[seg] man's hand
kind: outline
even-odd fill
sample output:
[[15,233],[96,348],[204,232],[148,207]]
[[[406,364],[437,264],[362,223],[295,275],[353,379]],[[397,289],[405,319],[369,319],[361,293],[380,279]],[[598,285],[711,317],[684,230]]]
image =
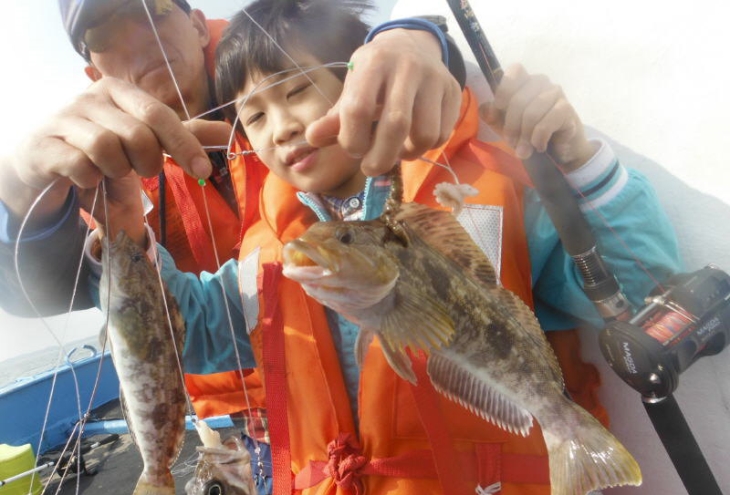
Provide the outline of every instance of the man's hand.
[[428,150],[443,144],[449,138],[459,114],[461,98],[461,88],[442,61],[441,47],[432,33],[415,30],[393,29],[377,34],[374,39],[357,50],[352,56],[353,70],[348,72],[341,97],[328,115],[311,125],[307,131],[307,139],[312,145],[320,147],[337,141],[350,155],[363,157],[361,167],[367,175],[374,176],[387,172],[400,159],[414,159]]
[[191,122],[188,129],[172,110],[143,91],[126,82],[112,78],[102,78],[49,120],[20,146],[14,155],[0,162],[0,198],[14,215],[23,217],[40,191],[55,181],[54,185],[34,212],[35,219],[40,223],[61,208],[72,185],[84,190],[96,187],[103,177],[116,178],[127,177],[132,171],[148,178],[160,172],[163,162],[163,151],[171,155],[186,172],[197,177],[207,177],[211,171],[211,165],[196,135],[216,134],[215,143],[227,142],[231,127],[221,122]]
[[521,65],[513,65],[507,69],[496,91],[494,101],[481,106],[480,113],[485,122],[500,133],[521,159],[526,159],[534,152],[549,152],[552,158],[558,162],[566,172],[577,169],[593,156],[594,150],[586,138],[583,125],[574,109],[565,96],[560,86],[554,84],[545,75],[529,75]]

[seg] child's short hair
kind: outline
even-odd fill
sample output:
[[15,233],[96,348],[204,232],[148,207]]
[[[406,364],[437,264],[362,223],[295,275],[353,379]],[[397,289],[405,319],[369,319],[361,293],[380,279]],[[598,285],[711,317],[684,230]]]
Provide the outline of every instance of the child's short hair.
[[[233,17],[217,47],[216,58],[216,97],[221,104],[229,103],[236,97],[252,73],[272,74],[292,67],[291,61],[282,51],[280,46],[287,50],[295,48],[312,55],[324,64],[334,62],[347,62],[355,50],[362,45],[369,29],[368,25],[359,16],[372,7],[370,0],[257,0]],[[235,119],[236,111],[231,104],[224,108],[224,114],[232,123]],[[340,79],[344,79],[345,69],[334,72]]]

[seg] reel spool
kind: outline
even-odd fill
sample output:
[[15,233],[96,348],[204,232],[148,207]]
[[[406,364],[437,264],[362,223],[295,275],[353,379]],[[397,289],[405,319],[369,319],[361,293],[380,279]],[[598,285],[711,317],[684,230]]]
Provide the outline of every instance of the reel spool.
[[693,273],[674,276],[668,282],[669,289],[662,293],[648,297],[646,306],[628,321],[613,321],[599,334],[599,344],[604,357],[615,372],[646,399],[660,399],[668,396],[677,388],[680,374],[701,357],[717,354],[725,348],[730,338],[730,276],[715,266],[710,265]]

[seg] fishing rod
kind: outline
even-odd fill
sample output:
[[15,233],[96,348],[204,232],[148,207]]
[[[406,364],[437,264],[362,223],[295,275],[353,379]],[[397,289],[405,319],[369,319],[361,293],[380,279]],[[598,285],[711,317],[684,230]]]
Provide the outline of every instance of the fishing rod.
[[[598,252],[593,234],[579,207],[569,184],[548,153],[535,153],[523,163],[566,250],[578,266],[585,283],[585,291],[608,325],[599,334],[600,349],[611,368],[628,384],[640,393],[645,410],[690,495],[723,495],[673,395],[678,385],[678,375],[702,356],[717,354],[730,343],[730,277],[712,264],[694,273],[677,275],[668,282],[670,289],[653,297],[635,314]],[[488,83],[494,94],[502,76],[502,69],[472,9],[467,0],[446,0]]]
[[[522,162],[551,220],[566,251],[575,262],[581,274],[584,284],[583,290],[595,306],[603,319],[608,321],[629,319],[632,309],[630,303],[620,289],[618,282],[606,265],[599,253],[596,241],[590,226],[582,214],[576,197],[573,190],[549,153],[535,153]],[[501,67],[480,25],[467,0],[447,0],[450,7],[493,93],[495,92],[503,74]]]

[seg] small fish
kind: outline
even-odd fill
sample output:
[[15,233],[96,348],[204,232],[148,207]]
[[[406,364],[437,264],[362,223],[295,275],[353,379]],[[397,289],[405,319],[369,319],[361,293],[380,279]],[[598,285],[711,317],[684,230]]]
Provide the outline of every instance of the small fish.
[[427,371],[436,390],[507,431],[527,435],[535,418],[541,426],[548,449],[552,492],[561,495],[583,495],[590,491],[617,485],[642,483],[639,465],[618,440],[586,411],[565,396],[562,374],[555,356],[532,311],[515,294],[499,286],[492,264],[450,213],[412,203],[399,205],[378,220],[355,222],[321,222],[313,225],[303,236],[284,245],[284,275],[301,283],[306,293],[361,326],[355,352],[361,364],[370,342],[377,335],[387,360],[397,374],[414,384],[416,380],[406,348],[428,351]]
[[185,330],[184,321],[173,297],[161,283],[159,276],[145,253],[124,232],[120,232],[113,242],[105,244],[102,250],[102,276],[100,282],[100,297],[102,309],[108,316],[106,335],[110,342],[112,357],[120,380],[122,408],[132,437],[141,455],[144,467],[133,493],[139,495],[175,494],[175,490],[171,467],[181,451],[185,430],[186,395],[179,368]]
[[194,476],[186,483],[185,490],[187,495],[255,495],[256,491],[253,480],[250,454],[240,439],[235,436],[229,437],[225,442],[221,442],[220,435],[213,431],[215,438],[213,439],[208,426],[204,425],[208,432],[203,440],[203,447],[197,447],[199,455]]

